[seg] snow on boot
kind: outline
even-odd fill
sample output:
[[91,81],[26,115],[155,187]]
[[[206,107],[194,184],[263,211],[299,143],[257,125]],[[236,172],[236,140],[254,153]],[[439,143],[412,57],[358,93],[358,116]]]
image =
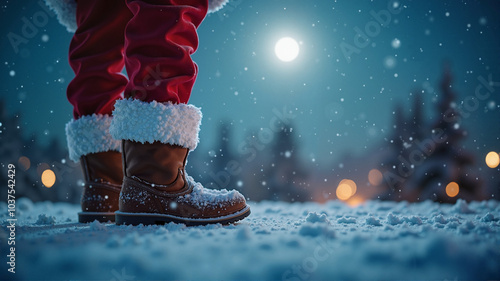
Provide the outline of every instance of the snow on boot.
[[82,210],[79,214],[79,221],[83,223],[90,222],[97,220],[102,222],[109,221],[114,221],[114,213],[118,208],[118,199],[123,179],[122,160],[120,150],[120,142],[112,138],[109,132],[112,117],[108,115],[95,114],[88,116],[83,116],[76,120],[71,120],[66,126],[66,132],[69,154],[70,159],[76,162],[80,161],[83,171],[85,182],[81,202]]
[[181,223],[188,225],[200,225],[214,223],[228,224],[246,217],[250,213],[243,196],[236,191],[218,190],[205,189],[201,184],[197,183],[190,177],[186,175],[185,166],[189,149],[178,146],[158,142],[144,144],[125,140],[122,147],[124,160],[125,176],[120,201],[120,210],[116,212],[117,224],[162,224],[170,222]]
[[110,129],[111,134],[117,139],[122,139],[122,150],[124,170],[124,180],[119,201],[119,209],[116,213],[116,224],[162,224],[172,222],[190,225],[201,225],[217,223],[228,224],[243,219],[251,213],[242,194],[236,191],[206,189],[186,174],[185,169],[186,161],[189,151],[197,147],[199,127],[201,120],[201,113],[198,108],[191,105],[153,102],[149,103],[131,99],[120,100],[115,104],[114,119]]
[[85,183],[81,201],[82,212],[78,214],[79,218],[79,222],[84,223],[91,222],[95,220],[102,222],[110,221],[115,222],[115,211],[118,210],[118,201],[123,179],[122,160],[121,152],[111,151],[107,152],[93,153],[81,157],[80,161],[85,178]]

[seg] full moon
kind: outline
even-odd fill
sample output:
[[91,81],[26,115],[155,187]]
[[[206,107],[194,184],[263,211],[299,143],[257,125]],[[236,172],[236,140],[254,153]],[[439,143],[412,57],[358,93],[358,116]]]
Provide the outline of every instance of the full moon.
[[288,37],[284,37],[277,41],[276,45],[275,46],[275,53],[276,55],[281,61],[288,62],[292,61],[298,56],[299,52],[299,45],[295,39]]

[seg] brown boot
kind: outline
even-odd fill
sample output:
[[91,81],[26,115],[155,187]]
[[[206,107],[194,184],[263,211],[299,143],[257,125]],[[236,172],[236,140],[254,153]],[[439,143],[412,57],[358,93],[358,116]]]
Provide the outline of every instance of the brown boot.
[[250,210],[243,196],[238,191],[216,190],[205,189],[201,184],[195,182],[191,177],[186,175],[185,167],[188,149],[173,145],[156,142],[152,144],[146,144],[125,140],[122,147],[125,175],[119,203],[120,209],[116,214],[116,224],[162,224],[172,222],[190,225],[202,225],[214,223],[228,224],[242,219],[250,214]]
[[185,171],[186,161],[189,151],[194,150],[198,143],[198,134],[201,121],[201,113],[199,109],[191,105],[153,102],[144,102],[137,100],[118,100],[115,104],[114,118],[109,131],[115,139],[121,139],[124,170],[124,179],[119,201],[119,211],[115,212],[117,224],[162,224],[172,222],[190,225],[202,225],[215,223],[228,224],[243,219],[251,213],[242,194],[236,191],[206,189],[187,175]]
[[88,116],[83,116],[76,120],[71,120],[66,126],[66,133],[68,144],[69,155],[70,159],[76,162],[80,161],[85,179],[85,183],[81,200],[82,212],[79,213],[79,222],[85,223],[97,220],[103,222],[115,220],[114,211],[118,210],[118,199],[123,179],[122,160],[120,151],[120,142],[112,138],[109,132],[112,117],[108,115],[94,115]]
[[119,196],[123,179],[122,160],[121,152],[111,151],[106,152],[94,153],[82,156],[80,160],[85,179],[85,183],[81,201],[82,212],[78,213],[80,223],[87,223],[96,220],[102,222],[115,221],[115,216],[114,212],[118,210],[119,200]]

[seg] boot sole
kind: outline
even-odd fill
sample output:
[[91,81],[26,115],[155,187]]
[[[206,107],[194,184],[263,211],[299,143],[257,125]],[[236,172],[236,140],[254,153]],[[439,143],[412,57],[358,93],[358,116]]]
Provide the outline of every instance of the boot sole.
[[90,223],[96,220],[100,222],[106,222],[110,221],[111,222],[115,222],[115,213],[113,212],[79,212],[78,215],[80,224],[81,223]]
[[163,225],[171,222],[184,224],[187,226],[195,226],[211,224],[215,224],[219,223],[225,225],[233,223],[242,219],[250,215],[250,209],[248,205],[245,208],[235,213],[225,216],[213,218],[187,218],[164,214],[148,213],[130,213],[117,211],[115,212],[116,220],[116,224],[121,225],[137,225],[141,224],[146,225]]

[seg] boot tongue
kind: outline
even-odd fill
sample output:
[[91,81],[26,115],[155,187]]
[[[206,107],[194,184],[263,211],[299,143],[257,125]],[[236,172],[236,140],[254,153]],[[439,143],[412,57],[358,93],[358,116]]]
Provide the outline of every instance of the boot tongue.
[[144,182],[158,189],[169,192],[175,192],[181,190],[185,187],[184,172],[184,165],[189,149],[178,146],[158,142],[150,143],[141,143],[126,140],[124,143],[123,148],[126,176],[138,178]]

